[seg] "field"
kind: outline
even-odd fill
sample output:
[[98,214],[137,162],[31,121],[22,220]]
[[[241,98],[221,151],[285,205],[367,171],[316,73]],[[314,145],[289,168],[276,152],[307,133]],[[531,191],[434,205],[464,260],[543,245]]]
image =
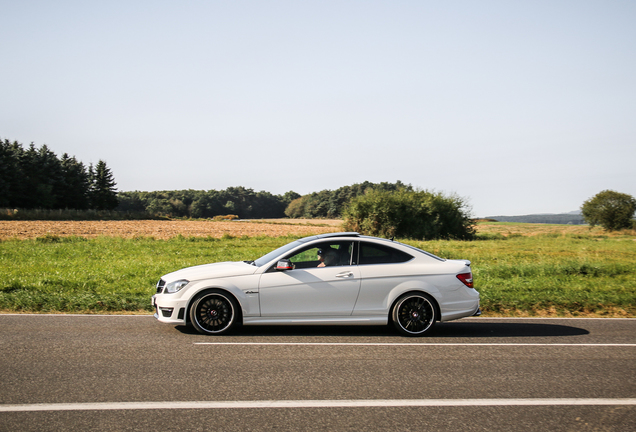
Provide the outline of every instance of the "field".
[[[340,221],[290,220],[266,221],[140,221],[74,222],[0,221],[0,311],[15,312],[106,313],[150,313],[149,299],[159,276],[182,267],[218,261],[253,259],[296,238],[312,234],[340,231]],[[479,240],[470,242],[450,241],[406,242],[446,258],[470,259],[486,316],[591,316],[636,317],[636,236],[634,232],[606,233],[601,229],[578,226],[481,222],[478,226]]]
[[186,237],[202,237],[221,238],[225,236],[243,237],[270,236],[274,237],[292,235],[298,235],[303,236],[312,234],[339,231],[340,221],[322,221],[298,220],[291,224],[285,221],[279,220],[245,221],[224,222],[216,221],[171,221],[146,220],[144,221],[0,221],[0,240],[17,239],[23,240],[47,236],[77,236],[87,238],[93,238],[101,236],[108,236],[125,238],[146,237],[152,237],[156,239],[168,239],[180,235]]

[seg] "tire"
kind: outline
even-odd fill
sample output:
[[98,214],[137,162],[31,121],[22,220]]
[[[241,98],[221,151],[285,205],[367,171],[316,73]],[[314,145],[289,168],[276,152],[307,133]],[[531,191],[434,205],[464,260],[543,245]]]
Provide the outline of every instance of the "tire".
[[428,295],[421,293],[408,293],[398,299],[393,308],[392,313],[392,321],[397,330],[404,335],[409,336],[421,336],[430,332],[433,328],[437,319],[437,314],[434,300]]
[[219,290],[206,292],[195,299],[190,309],[190,321],[194,327],[199,333],[209,335],[220,335],[229,333],[237,324],[240,315],[237,303],[231,295]]

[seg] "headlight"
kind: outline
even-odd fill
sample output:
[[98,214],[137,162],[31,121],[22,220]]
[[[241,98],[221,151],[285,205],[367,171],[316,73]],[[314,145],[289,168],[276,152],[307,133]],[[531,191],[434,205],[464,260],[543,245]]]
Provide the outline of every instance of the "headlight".
[[178,280],[173,282],[166,284],[164,291],[164,293],[175,293],[177,292],[186,286],[189,282],[188,280]]

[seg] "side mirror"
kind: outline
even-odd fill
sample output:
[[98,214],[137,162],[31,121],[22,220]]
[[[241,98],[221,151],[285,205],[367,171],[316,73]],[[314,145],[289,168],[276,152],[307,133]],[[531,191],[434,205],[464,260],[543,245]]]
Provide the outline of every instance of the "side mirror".
[[294,267],[291,261],[287,259],[282,259],[277,263],[276,270],[282,271],[289,270],[293,269]]

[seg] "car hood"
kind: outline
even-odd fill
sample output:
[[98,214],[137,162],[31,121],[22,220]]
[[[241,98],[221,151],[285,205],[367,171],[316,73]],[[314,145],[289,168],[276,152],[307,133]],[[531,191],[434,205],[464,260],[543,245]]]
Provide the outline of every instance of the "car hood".
[[191,281],[206,279],[232,277],[253,274],[258,268],[244,262],[222,262],[220,263],[206,264],[187,268],[176,271],[163,276],[162,279],[169,283],[173,281],[184,279]]

